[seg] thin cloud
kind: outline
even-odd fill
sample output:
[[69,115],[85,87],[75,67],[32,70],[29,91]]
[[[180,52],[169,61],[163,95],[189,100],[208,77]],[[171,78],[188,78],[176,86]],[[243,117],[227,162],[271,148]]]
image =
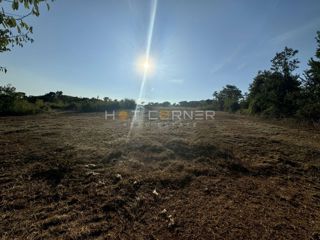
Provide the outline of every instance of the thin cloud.
[[303,34],[309,30],[320,25],[320,18],[317,18],[297,28],[283,33],[271,39],[271,42],[276,44],[284,42],[290,39],[298,37],[298,36]]
[[210,71],[212,75],[218,72],[224,68],[227,65],[233,61],[233,58],[234,60],[242,49],[243,49],[244,45],[245,44],[240,44],[233,52],[220,63],[214,65]]
[[242,63],[238,65],[236,69],[238,71],[240,71],[247,67],[248,64],[246,63]]
[[177,84],[181,84],[184,83],[184,79],[178,79],[180,78],[176,79],[170,79],[169,82]]

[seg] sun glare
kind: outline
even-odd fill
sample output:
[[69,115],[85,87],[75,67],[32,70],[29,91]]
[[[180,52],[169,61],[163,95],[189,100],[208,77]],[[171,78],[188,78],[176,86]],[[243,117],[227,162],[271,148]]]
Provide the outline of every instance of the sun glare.
[[149,56],[149,58],[142,56],[144,57],[140,57],[137,62],[137,69],[140,74],[147,74],[149,75],[153,73],[155,68],[154,61]]
[[148,61],[146,61],[143,66],[145,71],[147,71],[148,70],[150,66]]

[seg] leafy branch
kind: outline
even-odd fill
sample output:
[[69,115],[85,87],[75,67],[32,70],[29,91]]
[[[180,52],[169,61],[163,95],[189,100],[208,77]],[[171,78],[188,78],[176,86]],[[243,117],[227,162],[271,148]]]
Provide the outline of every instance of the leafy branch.
[[[41,4],[46,4],[48,10],[50,9],[50,5],[49,5],[47,0],[0,0],[0,52],[12,51],[10,50],[16,46],[22,47],[29,42],[31,43],[35,40],[30,36],[33,32],[33,27],[28,24],[25,20],[28,17],[33,15],[37,17],[40,15],[39,6]],[[28,10],[26,14],[22,15],[13,12],[20,10]],[[0,66],[0,71],[5,72],[7,71],[6,68]],[[5,11],[5,8],[10,8],[11,12]]]

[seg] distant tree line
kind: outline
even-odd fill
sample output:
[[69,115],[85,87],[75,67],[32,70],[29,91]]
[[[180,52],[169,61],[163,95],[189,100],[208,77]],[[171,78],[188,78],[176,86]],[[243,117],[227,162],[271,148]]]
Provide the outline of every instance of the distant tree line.
[[233,112],[239,111],[243,113],[258,115],[266,117],[281,118],[286,118],[291,117],[314,122],[320,122],[320,32],[317,32],[317,48],[315,58],[311,58],[308,62],[308,69],[304,71],[303,77],[293,73],[298,67],[299,61],[296,57],[298,51],[287,47],[281,52],[277,53],[271,61],[271,67],[269,70],[259,71],[249,88],[249,93],[243,94],[236,86],[230,85],[226,85],[221,91],[213,93],[213,107],[217,110]]
[[18,115],[33,114],[52,111],[53,110],[85,112],[98,112],[108,110],[130,109],[134,109],[136,105],[135,101],[130,99],[119,100],[113,100],[107,97],[103,99],[93,98],[83,98],[64,95],[62,91],[50,92],[44,95],[38,96],[26,96],[26,94],[22,92],[17,92],[14,86],[8,85],[6,86],[0,86],[0,115]]
[[181,101],[178,103],[170,103],[169,101],[161,102],[151,102],[147,104],[146,103],[146,107],[165,107],[163,108],[172,107],[176,107],[195,108],[212,108],[212,104],[213,100],[211,99],[206,99],[208,100],[192,101]]

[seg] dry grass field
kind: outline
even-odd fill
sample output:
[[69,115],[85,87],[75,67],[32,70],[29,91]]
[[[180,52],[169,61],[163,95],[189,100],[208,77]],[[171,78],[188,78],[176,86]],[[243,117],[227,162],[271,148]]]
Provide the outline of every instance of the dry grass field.
[[173,126],[147,126],[133,131],[128,142],[127,136],[129,128],[119,121],[105,121],[103,113],[83,114],[64,113],[33,116],[0,118],[0,229],[1,239],[271,239],[320,239],[320,130],[300,128],[227,113],[217,113],[215,120],[197,122],[196,126],[184,123]]

